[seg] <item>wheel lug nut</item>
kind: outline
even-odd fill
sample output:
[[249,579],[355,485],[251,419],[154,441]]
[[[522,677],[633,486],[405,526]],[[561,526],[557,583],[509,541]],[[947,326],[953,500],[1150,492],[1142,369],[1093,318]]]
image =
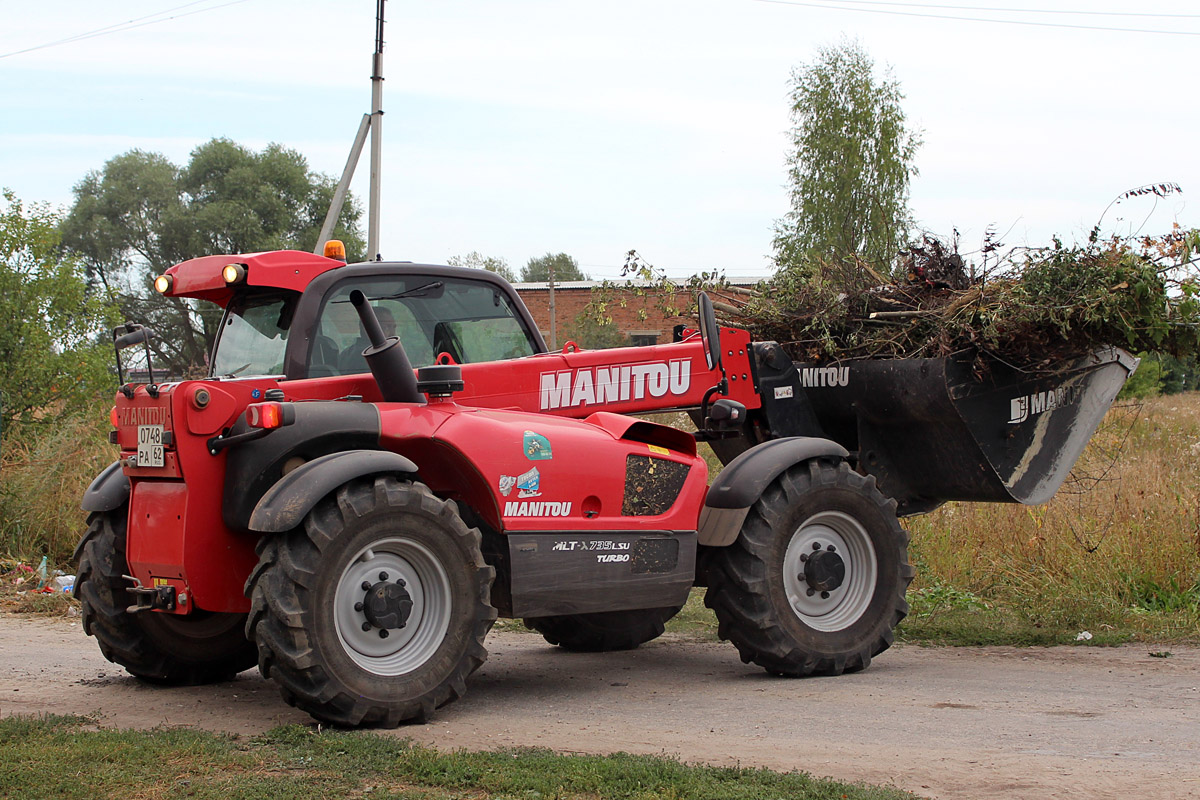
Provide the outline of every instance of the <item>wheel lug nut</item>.
[[827,599],[831,596],[830,595],[828,591],[822,591],[820,595],[821,599]]
[[368,591],[372,588],[372,584],[368,581],[364,580],[359,587],[364,591]]
[[386,581],[388,578],[388,573],[382,570],[379,574],[379,580],[382,581]]
[[835,546],[831,544],[829,545],[828,545],[826,549],[830,552],[834,552],[836,548],[835,547]]
[[396,584],[401,587],[405,587],[406,586],[406,582],[403,578],[399,578],[396,580]]
[[356,602],[354,605],[354,610],[357,612],[362,612],[364,608],[364,602]]
[[815,550],[820,550],[821,546],[819,542],[814,541],[812,544],[812,548],[815,552]]
[[364,631],[368,631],[370,630],[372,626],[370,622],[365,620],[362,624],[362,630]]
[[379,636],[381,639],[388,638],[390,632],[386,629],[380,629]]
[[809,558],[808,554],[800,554],[799,558],[801,562],[806,562]]
[[806,590],[806,595],[810,597],[814,595],[815,594],[815,590],[811,587]]

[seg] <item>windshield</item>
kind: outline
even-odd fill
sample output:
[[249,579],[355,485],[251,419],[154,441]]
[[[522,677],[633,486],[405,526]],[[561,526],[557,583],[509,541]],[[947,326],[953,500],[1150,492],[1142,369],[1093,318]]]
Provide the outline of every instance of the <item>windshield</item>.
[[310,354],[309,377],[367,372],[368,368],[361,352],[369,345],[356,312],[348,299],[353,289],[364,291],[386,335],[399,337],[414,368],[432,364],[441,353],[447,353],[459,364],[515,358],[537,353],[534,341],[513,309],[505,292],[489,282],[427,275],[405,275],[342,283],[327,299],[321,311],[318,334]]
[[212,364],[211,375],[215,377],[241,377],[283,374],[284,354],[296,293],[274,294],[238,298],[230,303],[220,331]]

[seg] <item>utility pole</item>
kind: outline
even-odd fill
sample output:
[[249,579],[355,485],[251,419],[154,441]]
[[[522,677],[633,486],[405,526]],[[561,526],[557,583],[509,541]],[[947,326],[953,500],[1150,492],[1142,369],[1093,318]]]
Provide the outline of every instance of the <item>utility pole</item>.
[[372,85],[370,190],[368,232],[368,259],[376,260],[380,258],[379,242],[382,127],[383,112],[382,107],[383,75],[382,69],[384,41],[383,37],[384,25],[384,7],[386,0],[377,0],[376,41],[373,59]]
[[555,285],[555,277],[553,260],[551,260],[548,266],[549,288],[550,339],[551,339],[550,347],[551,351],[557,350],[556,333]]
[[321,255],[325,244],[331,237],[338,218],[341,212],[349,186],[369,132],[371,137],[371,158],[368,221],[368,259],[378,259],[380,252],[379,247],[381,159],[382,91],[382,67],[384,16],[384,0],[377,0],[376,35],[372,66],[372,111],[363,116],[341,178],[337,186],[313,252]]

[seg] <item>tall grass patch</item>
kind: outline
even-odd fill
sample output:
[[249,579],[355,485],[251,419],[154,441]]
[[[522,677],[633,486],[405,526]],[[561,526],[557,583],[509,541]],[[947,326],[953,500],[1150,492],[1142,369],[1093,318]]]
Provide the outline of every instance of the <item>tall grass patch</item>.
[[6,432],[0,450],[0,554],[32,559],[45,555],[53,566],[66,567],[86,524],[86,514],[79,508],[82,495],[93,478],[117,457],[118,450],[107,442],[108,422],[105,415],[91,413],[61,417],[53,422],[17,425]]
[[1191,393],[1157,398],[1112,409],[1066,485],[1044,506],[953,503],[932,513],[905,521],[912,535],[910,553],[919,573],[909,593],[913,611],[901,630],[908,639],[970,643],[1050,643],[1080,640],[1109,643],[1130,639],[1200,640],[1200,393]]

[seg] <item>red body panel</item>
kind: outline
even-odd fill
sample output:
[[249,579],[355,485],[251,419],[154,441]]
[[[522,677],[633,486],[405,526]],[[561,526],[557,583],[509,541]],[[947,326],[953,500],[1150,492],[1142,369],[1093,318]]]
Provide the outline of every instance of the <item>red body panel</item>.
[[[654,444],[622,437],[599,419],[582,425],[576,421],[526,413],[472,408],[452,403],[426,405],[384,404],[380,406],[384,435],[381,442],[387,449],[413,456],[422,469],[422,477],[438,494],[461,497],[503,531],[560,531],[695,530],[706,486],[707,465],[696,453],[694,442],[665,433]],[[689,472],[677,499],[665,513],[651,516],[627,516],[622,514],[627,457],[633,455],[685,464]],[[421,459],[422,448],[431,440],[460,455],[459,459]],[[452,463],[469,465],[475,474],[454,479],[433,465]]]
[[[460,403],[493,408],[509,408],[581,418],[600,410],[626,414],[649,413],[699,406],[706,391],[720,380],[719,370],[708,370],[699,336],[683,342],[647,346],[543,354],[510,361],[462,365],[465,390],[455,397]],[[726,328],[721,331],[730,397],[752,410],[761,406],[750,372],[748,350],[750,339],[746,331]]]
[[[207,439],[232,424],[245,407],[274,384],[273,380],[238,382],[189,382],[162,385],[158,398],[149,397],[144,387],[138,387],[132,400],[117,394],[118,439],[123,463],[128,461],[137,451],[137,424],[162,424],[174,438],[164,454],[164,467],[135,467],[126,463],[124,470],[132,485],[126,557],[132,574],[146,587],[166,581],[190,597],[187,605],[181,604],[175,613],[188,613],[193,607],[214,611],[248,611],[250,605],[243,593],[244,580],[257,561],[254,539],[229,530],[221,519],[226,454],[209,455]],[[203,410],[196,407],[195,392],[205,387],[213,398]]]
[[245,284],[252,286],[264,286],[301,291],[319,274],[344,265],[344,262],[300,251],[283,250],[239,255],[212,255],[189,260],[171,267],[165,272],[174,279],[171,289],[166,293],[170,296],[186,296],[206,299],[224,306],[233,293],[222,276],[222,269],[229,264],[240,264],[246,268]]

